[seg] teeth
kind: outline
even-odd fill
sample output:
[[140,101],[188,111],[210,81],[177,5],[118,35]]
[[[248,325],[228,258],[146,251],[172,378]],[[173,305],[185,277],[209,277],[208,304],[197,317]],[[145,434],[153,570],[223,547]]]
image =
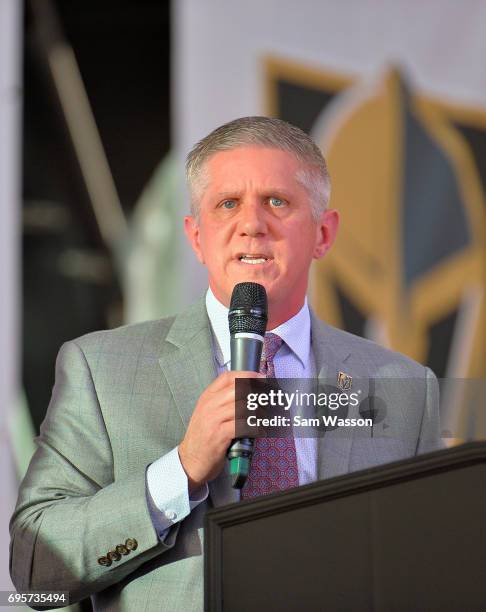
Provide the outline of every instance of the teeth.
[[240,261],[251,264],[259,264],[264,263],[268,260],[265,258],[258,258],[250,256],[244,256],[240,257]]

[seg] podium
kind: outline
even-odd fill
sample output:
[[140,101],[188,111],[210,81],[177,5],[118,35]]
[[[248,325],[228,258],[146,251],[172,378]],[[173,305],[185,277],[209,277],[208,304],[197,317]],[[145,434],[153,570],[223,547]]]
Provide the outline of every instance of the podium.
[[211,510],[205,517],[205,611],[210,612],[270,612],[353,611],[486,610],[486,442],[475,442],[386,465],[315,483],[287,491]]

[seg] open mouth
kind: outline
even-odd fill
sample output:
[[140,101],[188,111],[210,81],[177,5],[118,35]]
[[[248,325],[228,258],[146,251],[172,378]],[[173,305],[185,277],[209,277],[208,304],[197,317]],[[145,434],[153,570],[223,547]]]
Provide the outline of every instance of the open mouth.
[[241,254],[237,256],[238,260],[246,264],[252,265],[263,264],[272,259],[266,255],[260,254]]

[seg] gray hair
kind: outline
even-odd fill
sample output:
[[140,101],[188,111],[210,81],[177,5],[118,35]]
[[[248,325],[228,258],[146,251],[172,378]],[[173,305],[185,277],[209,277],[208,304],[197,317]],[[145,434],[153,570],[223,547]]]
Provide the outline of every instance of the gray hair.
[[330,195],[331,184],[326,162],[319,148],[307,134],[297,127],[279,119],[260,116],[253,116],[236,119],[217,128],[193,147],[186,159],[186,179],[191,193],[191,212],[197,221],[199,217],[199,204],[202,193],[207,185],[208,179],[205,166],[210,157],[218,152],[231,150],[246,146],[257,146],[277,149],[291,153],[303,164],[303,168],[297,171],[296,178],[309,192],[313,217],[317,221],[327,206]]

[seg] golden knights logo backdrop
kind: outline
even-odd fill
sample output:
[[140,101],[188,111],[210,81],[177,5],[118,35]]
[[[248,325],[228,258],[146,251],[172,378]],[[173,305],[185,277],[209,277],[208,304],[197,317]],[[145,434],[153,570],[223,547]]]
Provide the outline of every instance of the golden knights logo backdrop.
[[468,110],[417,95],[404,74],[395,68],[386,69],[371,82],[363,83],[274,58],[266,59],[267,113],[294,123],[312,135],[321,147],[328,161],[333,185],[331,206],[340,210],[342,223],[337,243],[325,259],[315,265],[311,285],[312,302],[319,316],[336,326],[378,341],[431,367],[439,377],[486,377],[486,307],[484,293],[486,282],[486,110]]

